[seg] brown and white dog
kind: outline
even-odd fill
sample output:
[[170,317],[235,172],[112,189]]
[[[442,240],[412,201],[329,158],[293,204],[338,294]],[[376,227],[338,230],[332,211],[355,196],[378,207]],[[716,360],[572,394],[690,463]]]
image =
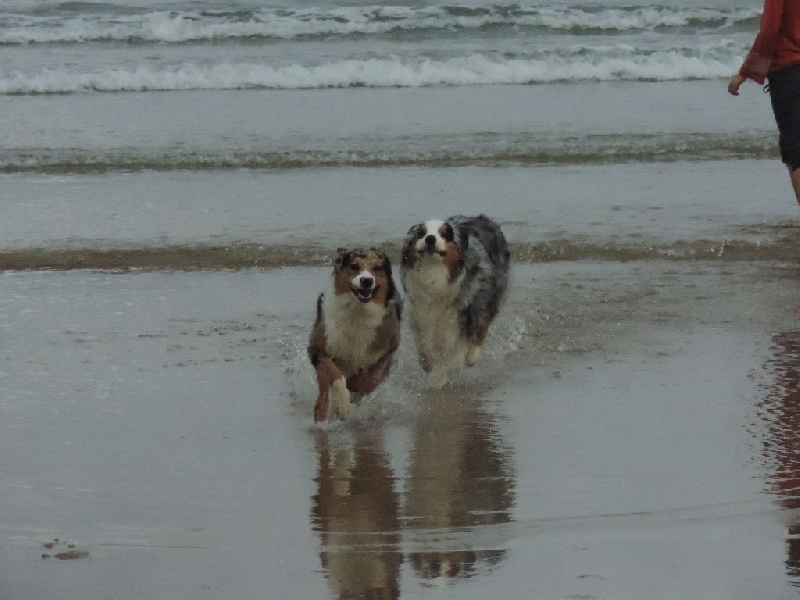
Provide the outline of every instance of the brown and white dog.
[[429,375],[429,385],[441,388],[452,372],[464,365],[471,366],[478,360],[489,326],[497,314],[508,286],[510,257],[506,240],[498,224],[484,215],[466,217],[458,215],[445,220],[431,220],[412,227],[409,231],[402,250],[401,276],[409,305],[410,325],[414,334],[421,366]]
[[347,418],[352,403],[358,403],[363,396],[373,391],[388,375],[392,358],[399,344],[402,302],[392,278],[392,271],[390,259],[374,248],[348,250],[340,247],[334,260],[332,296],[321,294],[318,299],[316,320],[312,330],[308,347],[308,355],[316,373],[319,394],[313,411],[316,423],[328,419],[329,396],[333,396],[334,411],[341,420]]

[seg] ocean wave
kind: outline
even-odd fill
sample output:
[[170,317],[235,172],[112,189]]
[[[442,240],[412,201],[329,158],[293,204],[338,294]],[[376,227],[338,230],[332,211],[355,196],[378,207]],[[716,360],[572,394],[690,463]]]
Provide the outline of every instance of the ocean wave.
[[65,70],[46,69],[37,73],[13,72],[0,75],[0,95],[55,94],[97,91],[108,92],[250,89],[310,89],[364,87],[415,87],[507,84],[512,85],[588,81],[657,81],[725,78],[738,68],[741,58],[739,54],[719,52],[692,54],[681,50],[657,51],[641,55],[620,47],[620,53],[592,55],[588,53],[569,56],[554,54],[531,58],[508,58],[479,55],[438,60],[391,57],[383,59],[344,60],[310,66],[298,64],[279,66],[256,64],[184,64],[180,66],[159,68],[144,66],[133,69],[117,69],[88,73],[76,73]]
[[332,151],[293,149],[235,150],[176,147],[157,150],[112,150],[94,151],[87,149],[0,151],[0,173],[98,173],[116,171],[167,171],[180,170],[203,171],[242,169],[309,169],[335,167],[375,168],[384,167],[412,167],[437,168],[479,166],[500,167],[515,165],[572,165],[751,159],[775,158],[777,153],[774,135],[770,133],[711,134],[613,134],[566,138],[547,139],[534,135],[481,133],[470,135],[420,137],[371,141],[349,140]]
[[[224,245],[188,245],[115,248],[34,248],[0,252],[0,271],[41,270],[57,270],[62,271],[80,269],[120,271],[187,270],[234,270],[238,269],[327,266],[335,249],[306,244],[292,245],[283,244],[236,243]],[[798,262],[796,250],[800,236],[795,228],[768,241],[728,240],[694,240],[660,243],[621,244],[612,242],[589,242],[564,239],[533,243],[512,243],[509,248],[515,262],[539,263],[573,261],[684,261],[763,261]],[[394,260],[398,262],[396,239],[377,245]]]
[[93,11],[87,14],[40,14],[0,13],[0,44],[113,42],[136,43],[180,43],[252,38],[288,40],[300,38],[363,35],[380,35],[392,33],[436,30],[447,32],[502,26],[535,30],[539,33],[621,33],[652,30],[731,31],[740,28],[756,30],[760,11],[755,8],[718,8],[635,6],[608,8],[588,6],[535,6],[511,4],[476,7],[449,5],[415,7],[399,6],[379,6],[324,8],[308,8],[300,10],[264,9],[249,11],[163,11],[124,13]]

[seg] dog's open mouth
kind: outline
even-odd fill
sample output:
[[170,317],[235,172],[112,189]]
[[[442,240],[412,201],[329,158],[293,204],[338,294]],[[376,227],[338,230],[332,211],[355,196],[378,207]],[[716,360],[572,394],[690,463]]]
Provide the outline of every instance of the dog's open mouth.
[[438,256],[443,257],[446,255],[446,251],[441,251],[434,247],[425,247],[419,250],[419,255],[424,257],[425,256]]
[[369,288],[359,287],[352,287],[351,289],[356,298],[361,302],[364,303],[371,301],[377,291],[378,287],[374,286]]

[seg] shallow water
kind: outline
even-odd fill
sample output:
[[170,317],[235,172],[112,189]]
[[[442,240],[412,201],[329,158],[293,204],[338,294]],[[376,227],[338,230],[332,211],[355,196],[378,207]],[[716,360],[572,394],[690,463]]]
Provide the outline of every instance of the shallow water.
[[135,94],[0,96],[6,117],[0,122],[2,171],[64,174],[121,170],[201,170],[255,168],[367,167],[578,164],[776,157],[774,126],[768,98],[753,84],[739,98],[725,97],[724,81],[566,83],[526,86],[502,85],[422,88],[210,91],[206,90]]
[[0,230],[5,243],[0,261],[5,268],[230,268],[326,264],[335,249],[343,245],[379,245],[395,256],[409,226],[432,216],[488,212],[501,223],[519,260],[552,260],[685,258],[795,261],[797,231],[787,178],[778,161],[715,161],[578,167],[419,169],[353,169],[195,173],[117,173],[79,177],[5,176],[4,192],[8,200]]
[[[538,598],[589,597],[793,597],[797,580],[793,537],[796,501],[790,473],[793,349],[797,276],[795,267],[650,261],[626,264],[579,262],[515,267],[513,292],[487,342],[486,358],[451,387],[436,393],[421,388],[414,353],[404,344],[391,379],[344,424],[315,429],[311,419],[314,383],[303,350],[316,296],[328,269],[304,268],[227,272],[110,274],[86,271],[5,273],[0,313],[3,353],[0,452],[5,503],[2,589],[8,598],[57,598],[67,589],[80,597],[170,598],[357,597],[380,590],[385,596],[481,598],[500,589],[513,598],[534,587]],[[44,541],[66,538],[89,557],[64,563],[41,559]]]

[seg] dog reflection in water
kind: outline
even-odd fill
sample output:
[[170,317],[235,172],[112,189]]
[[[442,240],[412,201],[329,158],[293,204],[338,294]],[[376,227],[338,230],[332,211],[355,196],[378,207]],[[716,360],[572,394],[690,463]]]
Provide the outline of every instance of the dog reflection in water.
[[457,399],[443,391],[429,390],[425,399],[427,411],[417,422],[407,481],[404,513],[409,527],[425,535],[413,545],[423,545],[432,531],[437,539],[466,537],[463,541],[456,541],[446,548],[436,548],[437,542],[432,542],[433,550],[416,551],[409,554],[409,560],[418,576],[427,580],[470,576],[482,568],[488,568],[505,558],[505,547],[475,549],[470,539],[470,528],[493,525],[509,522],[513,496],[513,475],[506,449],[500,443],[492,419],[466,391]]
[[366,598],[379,600],[400,598],[399,577],[403,556],[400,550],[399,515],[399,499],[394,487],[394,477],[388,457],[383,448],[382,433],[378,432],[355,432],[354,445],[332,447],[327,432],[319,432],[317,440],[318,461],[317,492],[313,500],[312,518],[315,529],[321,534],[321,548],[320,555],[323,568],[337,599],[359,599]]
[[463,389],[457,398],[441,390],[429,391],[424,400],[425,411],[417,420],[409,465],[406,472],[404,509],[395,487],[397,477],[383,443],[381,430],[358,427],[345,433],[354,437],[342,442],[340,431],[335,441],[330,438],[334,432],[317,431],[318,473],[316,480],[317,492],[313,499],[312,522],[320,537],[322,566],[337,598],[396,598],[400,596],[399,575],[405,552],[416,574],[426,581],[469,576],[491,567],[506,556],[505,544],[487,548],[485,538],[477,550],[471,536],[473,529],[509,522],[513,497],[513,476],[508,451],[499,440],[491,415],[480,408],[473,394]]

